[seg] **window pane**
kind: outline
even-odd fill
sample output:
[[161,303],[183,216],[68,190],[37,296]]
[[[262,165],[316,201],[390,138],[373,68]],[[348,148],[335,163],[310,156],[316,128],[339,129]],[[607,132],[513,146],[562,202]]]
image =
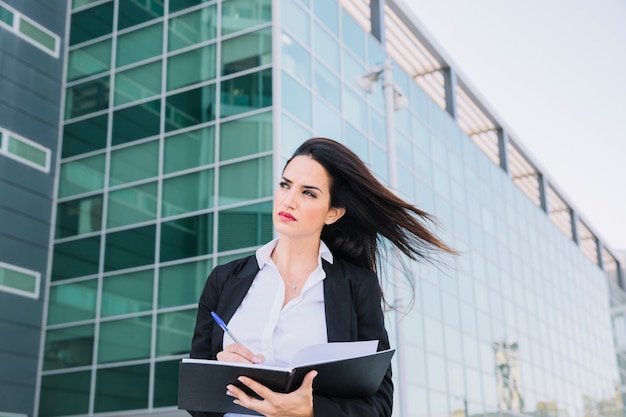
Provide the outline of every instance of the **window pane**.
[[164,7],[163,4],[163,0],[149,0],[147,1],[120,1],[119,3],[118,30],[120,30],[163,16]]
[[100,0],[72,0],[72,9],[75,9],[95,2]]
[[49,330],[46,334],[43,370],[49,370],[58,369],[90,365],[92,361],[93,343],[94,337],[94,324],[90,325],[66,328],[55,330]]
[[157,322],[157,336],[156,357],[183,354],[189,352],[196,319],[196,309],[193,310],[179,311],[161,314],[158,315]]
[[214,120],[215,118],[215,84],[206,86],[170,96],[166,99],[165,130],[170,131]]
[[320,26],[317,23],[314,27],[314,43],[313,47],[315,54],[319,57],[336,72],[340,71],[339,62],[339,42]]
[[17,290],[21,293],[37,294],[39,277],[33,273],[29,273],[0,265],[0,289],[3,288]]
[[281,151],[288,155],[292,154],[303,141],[311,136],[311,132],[303,127],[300,123],[298,123],[293,119],[285,114],[281,114]]
[[109,271],[146,265],[154,263],[155,226],[153,225],[107,234],[106,239],[104,270]]
[[62,157],[64,158],[77,155],[84,153],[102,149],[106,146],[107,132],[107,125],[108,115],[104,115],[65,125],[63,130]]
[[150,97],[160,93],[161,89],[161,81],[162,65],[160,61],[156,61],[149,64],[138,67],[125,71],[117,73],[115,80],[115,95],[114,104],[119,105]]
[[47,154],[44,150],[34,146],[21,140],[9,135],[8,138],[8,152],[30,162],[45,168],[48,168]]
[[314,12],[321,22],[327,26],[331,30],[336,34],[338,33],[338,3],[334,0],[314,0]]
[[320,96],[329,102],[339,110],[341,107],[341,86],[339,78],[318,61],[316,61],[313,88]]
[[1,5],[0,6],[0,21],[1,21],[12,27],[13,25],[14,13],[7,9]]
[[222,34],[224,35],[232,33],[267,22],[271,22],[271,0],[231,0],[223,3],[222,8]]
[[221,66],[223,75],[226,75],[267,64],[271,63],[272,42],[271,41],[271,28],[268,28],[238,37],[226,40],[222,43],[222,59]]
[[[216,6],[213,5],[170,19],[168,30],[168,50],[171,51],[207,41],[216,37],[217,30],[216,25],[217,25]],[[170,2],[170,9],[174,7],[180,7],[179,3],[183,3],[183,0],[178,0],[175,2]]]
[[69,119],[90,113],[102,110],[107,109],[109,104],[109,97],[110,81],[108,76],[107,76],[67,88],[66,94],[65,119]]
[[282,66],[284,71],[306,83],[310,83],[310,54],[296,41],[289,35],[284,33],[283,33],[281,37],[282,45]]
[[219,206],[237,203],[260,198],[268,197],[272,195],[272,157],[267,157],[245,161],[220,167],[219,192]]
[[351,17],[349,13],[342,13],[343,20],[342,37],[345,45],[346,45],[359,57],[365,57],[365,34],[363,28]]
[[155,363],[154,392],[154,407],[176,406],[178,403],[178,374],[179,360],[173,361],[159,362]]
[[367,108],[365,103],[362,98],[358,96],[351,90],[344,87],[343,92],[343,113],[348,121],[363,131],[368,131],[367,114]]
[[23,34],[31,39],[40,45],[48,49],[53,52],[57,52],[57,39],[53,36],[36,26],[26,20],[22,18],[19,23],[19,31]]
[[220,161],[241,157],[271,150],[273,142],[272,121],[272,112],[266,112],[264,113],[238,119],[220,125]]
[[113,115],[112,144],[117,145],[152,136],[158,135],[159,131],[160,120],[159,116],[160,112],[160,100],[155,100],[150,102],[144,103],[131,107],[115,111]]
[[41,383],[41,392],[39,406],[39,417],[46,417],[81,414],[88,414],[89,410],[89,395],[91,383],[91,371],[83,371],[81,372],[42,376]]
[[213,0],[177,0],[175,1],[170,1],[169,4],[169,12],[172,13],[178,11],[203,3],[208,2]]
[[284,74],[282,78],[282,107],[308,126],[311,126],[312,113],[311,94],[310,92],[288,75]]
[[75,13],[71,16],[70,29],[70,45],[72,45],[112,33],[113,23],[113,1]]
[[104,175],[105,155],[98,155],[62,164],[60,172],[59,191],[59,198],[86,192],[99,190],[103,188],[104,184]]
[[284,0],[280,2],[282,6],[282,23],[284,27],[306,45],[310,45],[310,18],[308,13],[294,0]]
[[215,78],[216,72],[216,48],[215,43],[211,45],[173,56],[168,59],[167,68],[167,91]]
[[160,260],[163,262],[178,259],[203,255],[208,254],[212,252],[213,231],[213,214],[209,213],[201,215],[179,219],[162,223],[161,228],[161,248]]
[[135,409],[143,409],[148,407],[149,383],[149,364],[131,366],[114,368],[98,369],[97,373],[94,412],[121,411]]
[[154,273],[152,269],[148,270],[119,275],[105,277],[103,280],[101,310],[101,316],[105,317],[110,316],[140,312],[152,309]]
[[48,324],[51,325],[70,322],[93,319],[95,315],[97,292],[97,287],[98,283],[96,279],[84,281],[50,287],[48,314]]
[[273,228],[272,215],[272,202],[267,202],[223,211],[219,212],[218,252],[225,251],[261,245],[272,239]]
[[157,183],[154,182],[110,192],[108,196],[107,228],[112,228],[156,219],[157,203]]
[[163,308],[191,304],[197,304],[209,273],[212,267],[212,262],[209,258],[208,260],[190,262],[161,268],[159,274],[158,308]]
[[226,117],[272,105],[272,82],[271,69],[227,80],[221,83],[221,116]]
[[165,217],[211,208],[214,203],[214,173],[212,169],[171,178],[163,180],[162,212],[161,217]]
[[162,33],[163,29],[162,22],[154,25],[125,34],[118,37],[116,66],[119,67],[143,60],[152,57],[160,55],[162,51]]
[[53,263],[51,280],[55,281],[70,278],[95,274],[98,272],[98,268],[100,245],[100,236],[91,237],[57,244],[54,247]]
[[102,207],[102,195],[93,196],[69,201],[58,204],[57,209],[56,229],[55,238],[61,238],[99,231],[101,229]]
[[150,349],[152,317],[150,315],[127,319],[102,322],[100,325],[100,330],[98,348],[98,363],[104,363],[137,359],[141,359],[150,357]]
[[318,98],[314,98],[314,121],[313,125],[316,136],[319,136],[331,138],[342,138],[342,122],[340,114],[337,110],[329,106],[322,100]]
[[153,141],[134,146],[121,149],[111,152],[110,185],[117,185],[139,180],[155,177],[158,173],[158,155],[159,141]]
[[214,142],[215,130],[213,125],[203,128],[172,136],[165,138],[164,151],[164,173],[169,173],[181,170],[209,164],[214,162]]

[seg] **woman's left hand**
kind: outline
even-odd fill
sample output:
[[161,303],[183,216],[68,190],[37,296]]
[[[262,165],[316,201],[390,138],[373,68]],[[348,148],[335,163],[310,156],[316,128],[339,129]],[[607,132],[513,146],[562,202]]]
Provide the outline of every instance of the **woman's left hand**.
[[234,403],[255,411],[267,417],[313,417],[313,391],[312,386],[314,378],[318,375],[316,371],[311,371],[306,374],[300,387],[296,390],[288,394],[278,393],[271,390],[265,386],[247,377],[240,377],[238,380],[251,389],[265,400],[261,400],[248,396],[244,391],[233,385],[227,385],[227,395],[231,396],[235,398]]

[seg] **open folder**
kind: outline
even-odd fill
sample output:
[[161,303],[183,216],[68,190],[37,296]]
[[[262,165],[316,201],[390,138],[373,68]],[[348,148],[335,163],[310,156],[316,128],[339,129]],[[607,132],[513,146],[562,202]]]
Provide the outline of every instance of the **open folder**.
[[331,397],[360,398],[370,396],[377,391],[390,363],[395,350],[376,351],[378,341],[364,341],[362,342],[337,342],[310,346],[296,353],[288,367],[234,363],[211,360],[184,358],[179,365],[178,408],[195,411],[247,413],[253,412],[233,403],[233,398],[226,395],[226,386],[230,384],[237,385],[250,395],[257,396],[236,379],[240,376],[247,376],[261,383],[274,391],[286,393],[297,389],[308,372],[315,369],[318,373],[313,384],[314,394]]

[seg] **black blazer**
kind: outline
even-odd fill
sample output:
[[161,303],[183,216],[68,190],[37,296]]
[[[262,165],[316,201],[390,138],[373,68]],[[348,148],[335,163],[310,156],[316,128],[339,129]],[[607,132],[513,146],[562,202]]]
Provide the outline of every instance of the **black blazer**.
[[[327,335],[330,342],[368,340],[379,340],[378,350],[389,349],[389,342],[381,306],[381,289],[375,273],[358,267],[335,257],[333,265],[323,260],[326,277],[323,282],[324,289]],[[259,270],[255,254],[214,268],[208,278],[200,299],[190,355],[191,358],[215,359],[218,352],[222,351],[223,332],[213,321],[210,312],[214,311],[227,322],[231,319],[246,294]],[[350,399],[323,397],[314,395],[314,413],[316,417],[391,417],[393,398],[393,386],[390,366],[377,392],[370,397],[363,399]],[[216,417],[222,415],[214,413],[190,412],[193,416]]]

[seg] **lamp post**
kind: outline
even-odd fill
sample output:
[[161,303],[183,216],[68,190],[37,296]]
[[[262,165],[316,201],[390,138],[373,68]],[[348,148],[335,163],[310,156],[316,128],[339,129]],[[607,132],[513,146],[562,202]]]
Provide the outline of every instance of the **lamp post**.
[[[379,81],[382,74],[382,86],[384,97],[384,101],[386,128],[387,153],[389,184],[393,192],[398,193],[398,184],[397,167],[394,112],[409,106],[408,99],[393,82],[393,67],[391,62],[388,58],[383,64],[376,66],[356,80],[358,85],[367,93],[372,93],[374,84]],[[406,389],[407,385],[406,378],[406,364],[404,348],[404,332],[402,326],[402,322],[399,311],[394,311],[395,332],[397,349],[396,354],[396,362],[398,366],[397,378],[398,384],[399,413],[400,417],[408,417]],[[394,289],[394,300],[397,307],[402,307],[401,279],[398,273],[399,267],[397,258],[392,257],[392,263],[390,267]]]

